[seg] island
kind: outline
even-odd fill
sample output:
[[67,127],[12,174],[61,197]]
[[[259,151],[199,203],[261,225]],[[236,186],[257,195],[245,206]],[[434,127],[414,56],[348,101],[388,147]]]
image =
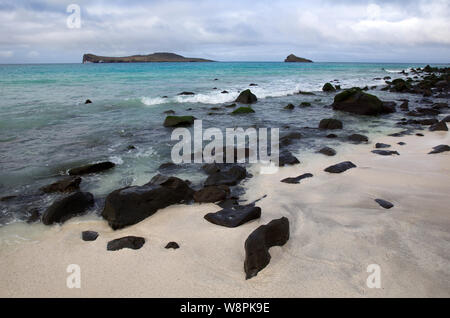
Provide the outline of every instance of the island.
[[184,57],[180,55],[172,53],[160,52],[146,55],[136,55],[124,57],[113,57],[99,56],[92,54],[83,54],[83,64],[86,63],[131,63],[154,62],[213,62],[215,61],[199,58],[190,58]]
[[295,56],[294,54],[290,54],[285,60],[284,62],[292,62],[309,63],[313,63],[313,61],[308,59]]

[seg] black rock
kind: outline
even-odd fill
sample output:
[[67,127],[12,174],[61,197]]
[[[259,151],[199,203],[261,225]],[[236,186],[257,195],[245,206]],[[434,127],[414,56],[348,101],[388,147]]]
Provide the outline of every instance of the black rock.
[[55,223],[61,223],[73,217],[81,214],[85,212],[94,205],[94,198],[92,194],[87,192],[77,192],[61,199],[56,200],[51,206],[47,208],[42,217],[42,224],[49,225]]
[[284,166],[289,165],[299,164],[300,162],[291,152],[287,150],[283,150],[279,155],[279,165],[280,167]]
[[258,85],[254,83],[250,83],[252,84],[249,84],[249,86],[258,86]]
[[442,119],[442,121],[448,123],[446,122],[450,122],[450,115],[448,116],[446,116],[446,117]]
[[332,148],[328,147],[323,147],[323,148],[318,151],[318,152],[328,156],[332,156],[336,155],[336,151]]
[[334,97],[334,101],[332,105],[334,110],[343,111],[361,115],[376,115],[395,112],[395,106],[385,104],[375,96],[364,92],[358,88],[353,88],[344,91],[338,94]]
[[206,174],[210,175],[214,173],[219,172],[221,169],[221,165],[223,168],[223,164],[211,163],[207,163],[203,165],[202,168],[205,172]]
[[85,102],[85,104],[89,104],[93,102],[89,99],[88,98]]
[[291,110],[295,108],[296,107],[292,104],[288,104],[288,105],[284,107],[284,109]]
[[15,195],[9,195],[7,196],[1,197],[0,200],[2,202],[4,202],[12,200],[18,197]]
[[291,132],[281,137],[280,138],[280,145],[286,146],[287,145],[291,144],[293,140],[297,140],[302,138],[302,134],[298,132]]
[[384,156],[397,155],[401,155],[396,151],[380,150],[372,150],[371,152],[375,154],[376,154]]
[[40,214],[39,209],[35,208],[33,208],[27,213],[28,215],[26,222],[29,224],[34,223],[39,221],[41,217],[40,218]]
[[306,173],[296,177],[286,178],[282,180],[281,181],[281,182],[291,184],[299,184],[302,179],[314,177],[313,176],[311,173]]
[[443,121],[441,121],[437,123],[431,126],[430,126],[429,130],[432,131],[448,131],[448,128],[445,122]]
[[402,111],[409,111],[409,105],[408,107],[409,102],[408,101],[404,101],[399,107]]
[[335,165],[333,165],[323,170],[330,173],[340,173],[344,172],[349,169],[357,167],[353,163],[349,161],[345,161]]
[[375,148],[387,148],[391,147],[391,145],[382,143],[376,143],[375,146]]
[[191,92],[187,92],[185,91],[178,94],[179,95],[195,95],[195,93]]
[[353,134],[349,136],[348,139],[349,140],[356,143],[368,142],[368,137],[360,134]]
[[255,219],[260,218],[261,214],[261,209],[258,207],[256,207],[252,204],[248,205],[242,206],[234,206],[230,208],[225,208],[217,212],[213,213],[209,213],[204,216],[205,219],[211,223],[227,227],[236,227],[243,224]]
[[437,119],[431,118],[433,119],[426,119],[420,120],[417,122],[421,125],[433,125],[438,123],[439,121]]
[[105,218],[113,229],[118,229],[130,225],[135,224],[152,215],[158,210],[174,204],[180,203],[191,200],[194,192],[189,186],[187,182],[175,177],[166,177],[158,175],[153,178],[149,183],[143,186],[137,186],[127,187],[113,191],[107,196],[102,214],[103,218]]
[[273,246],[283,246],[289,239],[289,220],[285,217],[274,220],[265,225],[259,227],[251,233],[245,242],[245,257],[244,268],[246,275],[246,279],[249,279],[255,276],[269,264],[271,257],[269,253],[269,248]]
[[421,133],[416,133],[416,137],[417,136],[423,137],[425,135]]
[[240,93],[240,94],[235,101],[236,103],[249,104],[254,103],[257,101],[257,97],[248,89]]
[[177,167],[178,167],[175,163],[171,162],[167,162],[162,164],[158,167],[158,170],[164,170],[173,169]]
[[173,110],[168,110],[163,112],[165,114],[175,114],[175,111]]
[[112,162],[107,161],[105,162],[101,162],[93,164],[89,164],[81,167],[69,169],[69,175],[81,175],[93,173],[97,173],[103,171],[113,168],[116,165]]
[[427,115],[437,115],[441,113],[439,110],[427,108],[417,108],[416,111],[422,114]]
[[339,137],[335,134],[329,134],[325,137],[328,138],[336,138]]
[[225,90],[220,93],[224,94],[228,94],[229,92]]
[[206,187],[200,190],[195,192],[193,197],[194,197],[195,202],[211,203],[220,201],[225,200],[230,191],[229,187],[225,185],[220,185],[216,186],[212,186]]
[[164,247],[167,249],[178,249],[180,247],[178,243],[176,242],[170,242]]
[[449,151],[450,151],[450,146],[448,145],[440,145],[433,147],[433,150],[428,154],[435,154],[444,152]]
[[332,129],[330,130],[338,129],[342,129],[343,127],[342,121],[335,119],[330,118],[326,119],[322,119],[319,124],[319,128],[322,129]]
[[239,183],[243,179],[247,176],[247,172],[245,168],[238,165],[234,165],[229,168],[226,168],[214,173],[210,174],[206,180],[204,184],[205,187],[212,186],[224,185],[233,186]]
[[95,241],[99,235],[97,232],[93,231],[83,231],[82,234],[82,240],[87,241]]
[[42,187],[43,188],[39,189],[45,193],[62,192],[71,192],[79,190],[79,186],[82,180],[80,177],[69,177],[46,186]]
[[375,199],[376,202],[382,207],[386,209],[389,209],[393,207],[394,205],[391,203],[385,200],[381,199]]
[[404,142],[398,142],[397,144],[402,146],[407,144]]
[[322,89],[325,92],[332,92],[336,91],[335,87],[330,83],[325,83]]
[[121,238],[110,241],[107,244],[107,250],[110,251],[116,251],[125,248],[133,249],[135,250],[139,249],[144,245],[145,241],[145,239],[141,237],[130,236],[126,236]]

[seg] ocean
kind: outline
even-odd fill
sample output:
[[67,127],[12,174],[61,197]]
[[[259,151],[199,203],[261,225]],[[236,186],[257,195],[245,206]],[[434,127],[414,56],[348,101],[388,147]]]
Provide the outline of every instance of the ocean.
[[[92,212],[97,213],[101,210],[102,200],[111,191],[125,186],[146,184],[157,172],[160,165],[170,161],[170,151],[174,143],[170,139],[172,129],[163,127],[164,111],[174,110],[176,115],[191,115],[203,120],[203,128],[257,127],[280,128],[280,134],[299,130],[304,137],[288,147],[302,161],[302,154],[314,152],[323,145],[336,146],[345,141],[345,136],[351,133],[361,133],[371,136],[390,132],[402,114],[393,114],[372,118],[336,113],[330,108],[334,95],[320,91],[326,81],[339,85],[343,88],[378,86],[370,91],[384,101],[405,98],[405,94],[398,94],[381,91],[385,76],[406,77],[399,72],[412,67],[424,67],[426,64],[312,63],[244,62],[219,62],[214,63],[163,63],[0,65],[0,197],[18,196],[0,203],[0,226],[25,220],[32,208],[45,209],[58,195],[42,195],[39,188],[55,181],[70,168],[93,162],[109,160],[117,164],[114,169],[98,174],[84,176],[80,189],[93,193],[97,200],[96,208]],[[252,106],[256,113],[242,116],[230,116],[231,108],[222,107],[232,103],[241,91],[248,88],[258,97],[258,102]],[[339,118],[344,122],[344,132],[339,132],[340,138],[331,140],[324,138],[325,133],[316,129],[320,120],[329,117]],[[205,178],[197,164],[169,172],[198,184]],[[414,106],[422,97],[409,95],[410,105]],[[291,111],[282,109],[290,102],[297,107]],[[316,95],[297,95],[299,90],[312,92]],[[298,107],[301,102],[311,102],[311,107]],[[177,95],[184,91],[196,93],[193,95]],[[84,104],[86,99],[90,99],[92,104]]]

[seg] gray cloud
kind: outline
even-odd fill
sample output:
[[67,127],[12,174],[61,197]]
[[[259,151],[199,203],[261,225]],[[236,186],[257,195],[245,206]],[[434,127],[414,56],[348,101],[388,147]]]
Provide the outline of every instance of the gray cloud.
[[290,52],[320,61],[341,61],[450,62],[450,5],[447,0],[387,1],[332,1],[328,0],[314,1],[246,1],[242,0],[216,1],[199,0],[157,1],[77,1],[81,8],[82,29],[69,29],[66,25],[67,14],[66,6],[76,0],[66,1],[49,0],[37,1],[19,1],[4,0],[0,6],[0,63],[41,62],[79,62],[84,52],[107,55],[123,55],[161,51],[169,51],[187,55],[223,60],[281,60]]

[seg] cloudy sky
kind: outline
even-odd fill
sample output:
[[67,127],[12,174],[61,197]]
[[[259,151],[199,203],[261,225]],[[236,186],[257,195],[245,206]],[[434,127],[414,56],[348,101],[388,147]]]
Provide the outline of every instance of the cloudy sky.
[[[201,57],[224,61],[280,61],[291,53],[318,61],[426,62],[450,63],[450,0],[316,0],[312,1],[292,0],[251,1],[243,0],[152,0],[146,1],[126,0],[68,0],[0,0],[0,63],[81,62],[83,53],[92,53],[100,55],[117,56],[158,52],[174,52],[191,57]],[[73,12],[66,12],[69,4],[76,4],[80,6],[81,28],[69,28],[67,22]]]

